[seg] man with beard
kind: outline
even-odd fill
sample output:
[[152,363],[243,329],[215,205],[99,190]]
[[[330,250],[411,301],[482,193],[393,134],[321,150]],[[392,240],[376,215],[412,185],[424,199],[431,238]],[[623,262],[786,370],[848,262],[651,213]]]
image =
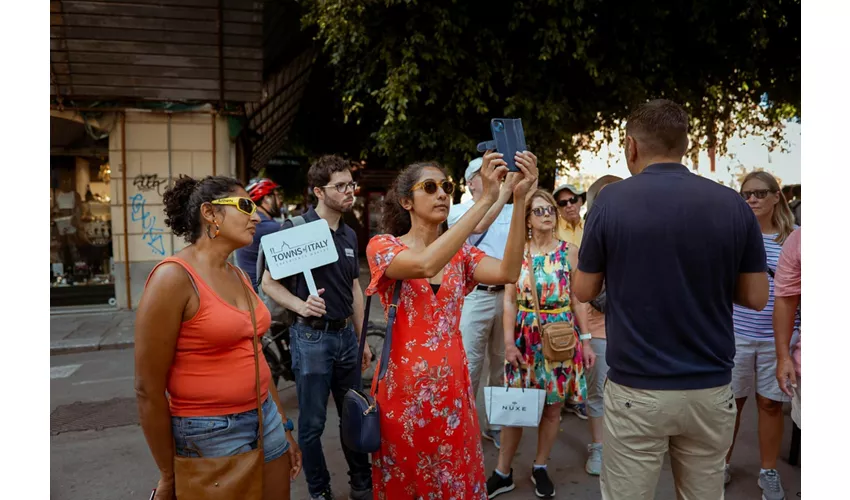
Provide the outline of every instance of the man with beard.
[[256,226],[256,230],[252,243],[236,251],[237,265],[248,274],[256,292],[258,285],[256,268],[261,238],[266,235],[280,230],[281,226],[275,219],[281,217],[281,205],[282,201],[280,195],[277,191],[280,186],[267,178],[261,178],[249,184],[245,190],[256,205],[260,221]]
[[[359,263],[356,233],[343,221],[342,214],[352,210],[356,185],[352,179],[349,162],[337,156],[328,155],[318,159],[308,170],[308,185],[317,200],[316,206],[303,214],[305,224],[323,219],[328,223],[339,257],[336,262],[313,269],[312,273],[320,296],[311,296],[302,273],[281,283],[272,279],[267,269],[264,273],[262,284],[264,292],[277,303],[295,313],[295,321],[290,328],[293,369],[300,412],[298,423],[298,438],[303,457],[303,466],[311,499],[330,500],[334,498],[330,485],[330,476],[323,453],[321,438],[326,420],[328,396],[332,393],[340,417],[345,393],[360,382],[361,371],[369,365],[372,356],[367,343],[362,361],[357,359],[359,335],[366,335],[361,331],[364,311],[363,293],[359,283]],[[350,499],[372,499],[371,470],[368,455],[349,450],[343,441],[342,446],[348,464],[351,490]],[[283,225],[284,230],[294,226],[288,219]]]

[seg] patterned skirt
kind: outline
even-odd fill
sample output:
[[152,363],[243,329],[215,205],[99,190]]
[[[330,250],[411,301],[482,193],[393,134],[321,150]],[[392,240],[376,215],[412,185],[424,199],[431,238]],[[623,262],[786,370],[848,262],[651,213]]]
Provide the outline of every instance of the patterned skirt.
[[[581,342],[577,339],[577,347],[572,360],[561,362],[553,362],[546,360],[543,354],[541,338],[535,319],[536,312],[520,306],[517,316],[515,331],[515,344],[522,354],[526,367],[514,368],[511,364],[506,364],[506,381],[509,386],[518,388],[523,387],[542,389],[546,391],[546,404],[552,404],[568,402],[576,404],[585,402],[587,392],[583,361]],[[549,312],[541,311],[544,324],[565,321],[573,322],[573,315],[569,308]],[[577,327],[575,335],[579,335]]]

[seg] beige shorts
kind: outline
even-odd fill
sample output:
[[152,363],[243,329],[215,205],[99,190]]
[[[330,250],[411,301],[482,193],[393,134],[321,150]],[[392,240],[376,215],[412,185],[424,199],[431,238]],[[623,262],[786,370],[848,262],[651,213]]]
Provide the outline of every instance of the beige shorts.
[[736,405],[729,385],[699,390],[639,390],[619,385],[609,379],[605,385],[604,400],[604,450],[603,469],[600,480],[603,500],[653,500],[665,454],[669,452],[677,495],[680,500],[714,500],[723,498],[725,456],[731,446],[736,416]]

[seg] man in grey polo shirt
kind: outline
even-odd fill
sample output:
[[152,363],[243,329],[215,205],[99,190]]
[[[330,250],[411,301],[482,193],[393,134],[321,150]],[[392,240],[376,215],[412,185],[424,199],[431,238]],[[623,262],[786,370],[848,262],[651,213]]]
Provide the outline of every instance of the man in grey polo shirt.
[[[490,286],[479,285],[465,299],[462,311],[460,326],[464,348],[468,357],[470,375],[474,393],[477,397],[485,356],[489,353],[489,366],[488,385],[502,385],[504,375],[504,343],[502,321],[503,311],[504,285]],[[502,189],[497,200],[473,232],[468,242],[491,257],[502,259],[507,238],[513,210],[513,205],[509,203],[512,193],[510,189]],[[452,206],[447,221],[450,227],[458,221],[482,194],[482,180],[478,174],[482,164],[482,158],[478,157],[470,162],[465,172],[467,186],[472,195],[472,200]],[[500,447],[500,427],[490,427],[486,422],[486,414],[483,408],[478,408],[478,412],[483,436],[494,442],[496,448]],[[533,193],[537,188],[536,184],[529,190],[529,194]]]

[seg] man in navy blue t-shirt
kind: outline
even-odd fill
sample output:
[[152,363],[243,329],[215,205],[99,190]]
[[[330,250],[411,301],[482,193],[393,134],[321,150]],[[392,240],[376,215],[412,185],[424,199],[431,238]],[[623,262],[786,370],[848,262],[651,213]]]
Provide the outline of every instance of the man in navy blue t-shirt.
[[679,498],[721,498],[725,458],[732,441],[736,410],[730,385],[735,347],[732,318],[732,302],[757,310],[764,308],[768,298],[765,252],[760,227],[752,211],[734,190],[691,173],[681,162],[688,145],[688,115],[678,104],[665,100],[655,100],[639,106],[629,117],[626,129],[626,158],[632,177],[607,187],[596,200],[585,227],[574,290],[579,301],[588,302],[598,295],[604,279],[607,292],[606,316],[608,379],[604,393],[604,454],[601,486],[603,499],[623,500],[653,498],[665,451],[669,451]]

